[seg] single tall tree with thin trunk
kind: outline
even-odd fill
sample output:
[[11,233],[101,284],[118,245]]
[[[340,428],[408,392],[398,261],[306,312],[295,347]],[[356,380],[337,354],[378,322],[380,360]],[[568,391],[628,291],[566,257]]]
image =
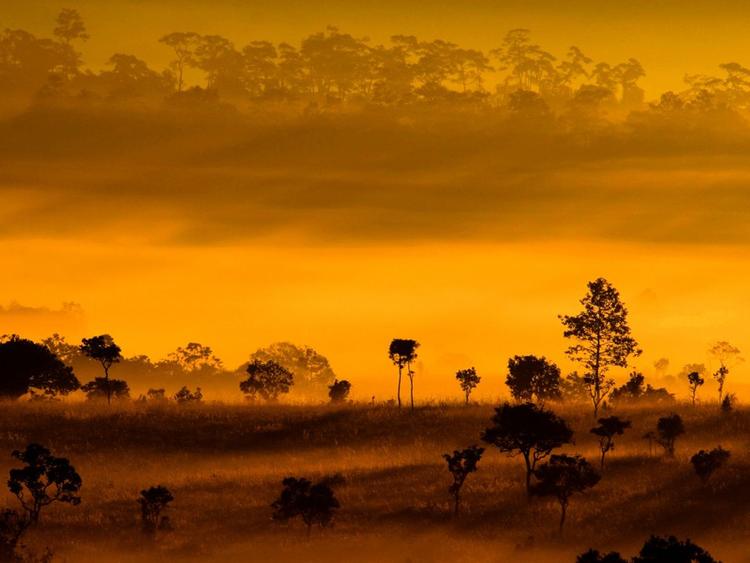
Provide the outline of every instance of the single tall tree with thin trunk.
[[591,429],[590,432],[599,437],[601,454],[600,465],[600,469],[604,471],[605,457],[606,453],[615,448],[614,440],[615,436],[622,435],[626,429],[631,427],[631,422],[627,420],[623,420],[616,416],[611,416],[598,419],[599,426]]
[[107,334],[101,335],[83,339],[80,348],[81,353],[90,358],[100,363],[104,371],[104,376],[106,391],[107,403],[110,404],[112,393],[109,376],[109,370],[114,363],[118,363],[122,359],[121,352],[121,348],[116,344],[111,336]]
[[475,368],[472,367],[467,369],[458,370],[455,376],[459,383],[461,388],[465,395],[465,405],[469,404],[470,395],[474,388],[478,385],[482,378],[477,373]]
[[719,403],[721,405],[724,395],[724,388],[726,380],[730,370],[730,366],[740,362],[745,361],[740,356],[740,349],[725,341],[718,341],[708,351],[709,355],[719,362],[719,367],[713,374],[714,379],[716,380],[718,385]]
[[398,376],[397,399],[398,407],[401,408],[401,386],[403,369],[406,368],[410,381],[411,409],[414,409],[413,382],[414,373],[411,368],[411,364],[417,357],[416,349],[420,346],[416,340],[408,339],[393,339],[390,344],[388,353],[390,360],[398,367]]
[[561,315],[559,317],[564,327],[564,337],[572,339],[575,343],[568,348],[566,353],[573,361],[581,363],[585,369],[585,378],[596,417],[602,403],[615,386],[614,379],[607,378],[607,373],[611,367],[627,367],[629,357],[640,355],[641,351],[631,333],[627,318],[627,310],[622,302],[618,291],[603,277],[588,283],[588,292],[580,302],[583,306],[583,310],[575,316]]
[[687,376],[691,397],[692,405],[694,408],[696,401],[697,389],[705,383],[704,379],[698,371],[691,371]]

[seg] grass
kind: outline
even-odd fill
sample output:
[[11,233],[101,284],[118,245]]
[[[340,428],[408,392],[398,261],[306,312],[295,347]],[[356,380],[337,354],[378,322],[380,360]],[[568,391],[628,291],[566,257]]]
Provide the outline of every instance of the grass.
[[[633,554],[651,532],[689,537],[725,561],[742,561],[747,547],[741,543],[750,530],[750,459],[748,449],[750,411],[740,409],[723,416],[715,405],[619,409],[616,413],[634,422],[609,455],[603,479],[595,488],[572,499],[564,536],[557,535],[558,505],[545,499],[525,499],[522,462],[488,447],[476,473],[469,476],[462,497],[462,518],[451,519],[450,477],[441,454],[476,443],[492,414],[491,405],[437,405],[420,407],[414,412],[372,406],[321,407],[286,406],[266,407],[215,404],[184,407],[172,405],[156,408],[139,405],[38,404],[10,403],[0,409],[0,475],[14,465],[9,453],[34,440],[69,458],[83,478],[82,501],[79,507],[51,506],[43,515],[41,524],[29,534],[27,544],[38,549],[47,546],[66,561],[232,561],[328,561],[336,559],[364,561],[574,561],[576,554],[590,547]],[[292,475],[313,478],[341,472],[348,482],[335,490],[342,506],[331,529],[315,529],[309,541],[300,522],[282,525],[270,520],[270,504],[278,494],[282,477]],[[158,484],[166,485],[176,497],[168,512],[175,530],[148,542],[140,532],[136,499],[141,489]],[[682,415],[688,433],[678,440],[675,460],[664,459],[656,449],[652,457],[641,435],[654,428],[658,417],[673,411]],[[594,463],[598,460],[598,442],[588,431],[594,424],[587,407],[556,405],[555,410],[575,428],[575,443],[560,451],[582,454]],[[729,465],[702,486],[688,461],[694,452],[721,444],[732,452]],[[8,492],[0,502],[12,508],[17,501]]]

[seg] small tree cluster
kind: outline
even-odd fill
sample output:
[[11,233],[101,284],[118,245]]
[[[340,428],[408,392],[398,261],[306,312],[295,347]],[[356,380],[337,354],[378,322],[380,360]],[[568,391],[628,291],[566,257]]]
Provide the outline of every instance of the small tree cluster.
[[461,488],[469,474],[477,470],[477,465],[484,451],[484,448],[474,445],[462,450],[454,450],[453,454],[444,454],[443,457],[447,462],[449,471],[453,477],[453,482],[448,489],[450,494],[454,497],[454,515],[458,516],[459,512]]
[[288,521],[297,517],[301,517],[307,528],[308,537],[314,524],[324,527],[328,526],[333,520],[334,513],[340,506],[330,485],[325,480],[314,485],[308,479],[302,478],[287,477],[282,481],[283,489],[278,499],[272,503],[273,513],[273,519],[281,521]]
[[169,528],[169,518],[161,515],[163,511],[174,498],[170,491],[162,485],[157,485],[141,491],[138,503],[141,509],[141,514],[142,530],[149,535],[154,535],[157,530]]
[[191,392],[187,386],[183,386],[180,390],[176,392],[174,396],[174,400],[179,404],[196,404],[202,402],[203,396],[201,388],[199,387],[196,388],[195,392]]
[[703,483],[707,483],[713,473],[719,469],[727,463],[730,457],[730,452],[719,446],[709,451],[701,450],[692,456],[690,460],[696,473]]
[[543,409],[532,403],[513,405],[506,403],[495,409],[495,415],[491,418],[492,425],[483,432],[481,437],[484,442],[494,445],[502,452],[512,455],[521,454],[526,465],[526,493],[531,496],[531,478],[538,463],[551,454],[552,450],[570,442],[574,433],[565,421],[550,411]]
[[346,380],[341,380],[335,379],[333,383],[328,387],[329,391],[328,393],[331,403],[342,403],[347,400],[351,389],[351,383]]
[[[718,563],[706,550],[687,539],[682,541],[673,536],[664,537],[652,536],[644,543],[639,553],[631,559],[631,563]],[[601,553],[595,549],[591,549],[577,557],[576,563],[628,563],[618,552]]]
[[655,437],[655,441],[664,448],[665,454],[669,457],[674,457],[675,443],[676,439],[681,435],[685,433],[685,429],[681,417],[677,414],[672,414],[668,416],[659,418]]
[[560,383],[560,369],[553,363],[547,361],[545,357],[539,357],[531,355],[523,356],[516,355],[508,360],[508,374],[506,380],[506,384],[509,388],[514,399],[520,402],[536,402],[542,407],[547,400],[556,400],[561,398]]
[[562,534],[570,498],[575,494],[597,485],[601,477],[584,457],[564,455],[551,455],[549,462],[543,464],[533,472],[537,480],[532,486],[531,491],[533,495],[544,496],[554,496],[558,501],[561,508],[561,516],[559,524],[559,529]]
[[288,393],[294,382],[294,376],[290,371],[272,360],[266,361],[254,360],[247,367],[248,378],[240,383],[240,388],[242,392],[246,394],[247,398],[254,401],[259,397],[264,400],[270,402],[277,402],[279,395]]

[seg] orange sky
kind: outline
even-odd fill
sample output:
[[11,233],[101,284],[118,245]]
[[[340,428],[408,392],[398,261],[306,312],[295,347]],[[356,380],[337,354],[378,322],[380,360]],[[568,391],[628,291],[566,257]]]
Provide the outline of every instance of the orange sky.
[[[480,396],[500,393],[506,359],[513,354],[543,354],[567,367],[557,313],[575,313],[587,281],[603,275],[616,285],[630,309],[634,334],[646,352],[636,365],[648,372],[656,358],[669,357],[673,374],[686,362],[706,362],[705,350],[714,340],[725,339],[747,351],[749,198],[750,164],[746,150],[698,147],[684,153],[665,151],[659,138],[628,146],[616,157],[597,146],[581,152],[523,135],[475,138],[472,126],[441,131],[365,122],[361,129],[303,123],[288,127],[230,119],[188,124],[137,114],[108,116],[50,124],[34,114],[0,141],[0,240],[3,263],[0,281],[0,330],[40,338],[59,330],[73,339],[102,332],[112,333],[127,355],[145,353],[157,359],[191,340],[209,345],[233,368],[259,347],[281,339],[311,345],[330,358],[337,375],[353,380],[356,397],[393,394],[393,370],[385,355],[390,338],[415,338],[421,342],[417,396],[459,395],[453,372],[473,364],[486,377]],[[508,28],[530,27],[541,44],[559,55],[573,42],[600,61],[638,57],[646,68],[648,94],[679,87],[684,72],[711,71],[717,64],[750,53],[749,12],[743,2],[628,1],[618,2],[488,1],[365,2],[114,0],[73,2],[87,21],[92,38],[84,48],[86,61],[96,68],[115,51],[131,52],[164,66],[170,54],[155,41],[164,33],[181,29],[225,34],[240,43],[255,39],[296,40],[329,24],[380,42],[392,33],[413,33],[486,49],[496,47]],[[57,10],[70,2],[6,0],[0,13],[0,26],[20,27],[47,35]],[[746,378],[747,367],[739,367],[733,377]]]

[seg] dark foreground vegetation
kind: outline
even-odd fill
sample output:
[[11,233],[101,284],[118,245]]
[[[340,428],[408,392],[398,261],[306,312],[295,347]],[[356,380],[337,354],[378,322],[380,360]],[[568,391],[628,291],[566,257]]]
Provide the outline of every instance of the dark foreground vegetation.
[[[572,561],[591,548],[607,553],[637,554],[651,534],[689,539],[723,561],[741,561],[745,548],[740,536],[750,525],[747,512],[750,461],[746,453],[750,413],[741,407],[724,414],[715,406],[672,405],[669,412],[653,407],[623,406],[615,412],[632,423],[609,453],[597,484],[571,496],[562,534],[558,496],[527,496],[523,459],[506,455],[490,444],[460,487],[460,511],[456,517],[455,481],[442,455],[478,442],[496,414],[490,405],[431,405],[409,410],[358,405],[315,407],[148,404],[28,403],[6,403],[0,411],[0,472],[23,466],[9,454],[32,443],[44,444],[54,455],[68,459],[83,483],[75,492],[81,504],[55,502],[43,508],[41,518],[23,535],[24,552],[44,553],[47,548],[68,561],[227,560],[330,560],[333,556],[350,560],[523,561]],[[554,455],[598,460],[602,449],[589,411],[561,405],[556,412],[571,429],[574,441],[554,449]],[[651,450],[644,436],[672,411],[682,420],[685,432],[675,440],[673,457],[662,448]],[[702,449],[702,458],[719,445],[732,456],[707,478],[690,461]],[[289,489],[306,491],[300,505],[290,501]],[[6,493],[3,505],[15,509],[20,507],[14,495]]]

